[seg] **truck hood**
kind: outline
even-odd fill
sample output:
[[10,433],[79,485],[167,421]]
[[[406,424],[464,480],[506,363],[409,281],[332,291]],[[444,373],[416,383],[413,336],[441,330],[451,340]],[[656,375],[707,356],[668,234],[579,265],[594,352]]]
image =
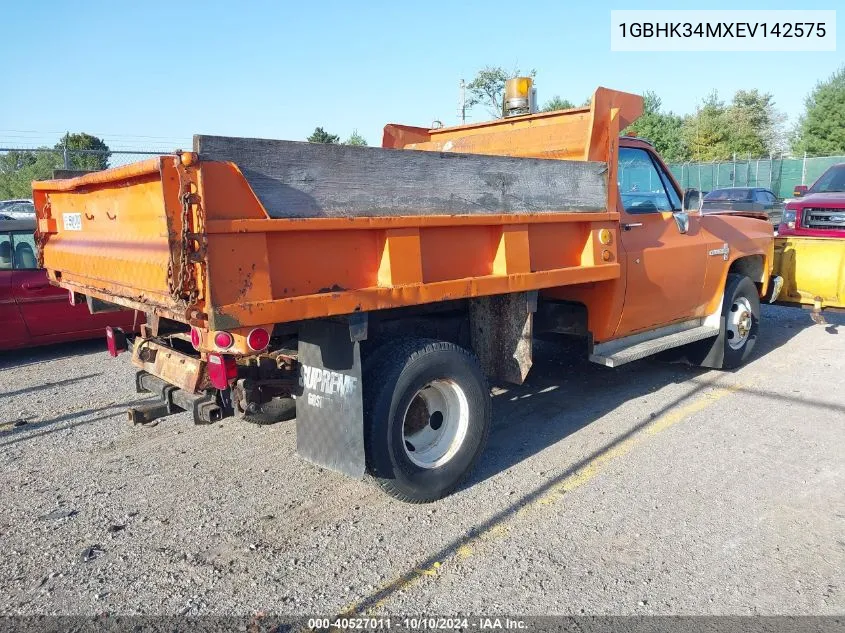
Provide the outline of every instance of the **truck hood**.
[[744,211],[763,210],[763,204],[747,201],[710,201],[704,200],[702,207],[703,211],[707,212],[714,211]]
[[719,203],[711,203],[711,207],[705,202],[701,211],[703,215],[732,215],[756,218],[764,220],[768,220],[768,214],[763,209],[754,209],[754,203],[733,203],[729,202]]
[[845,208],[845,192],[831,192],[829,193],[811,193],[799,198],[795,198],[787,202],[800,204],[802,206],[814,206],[818,205],[831,208]]

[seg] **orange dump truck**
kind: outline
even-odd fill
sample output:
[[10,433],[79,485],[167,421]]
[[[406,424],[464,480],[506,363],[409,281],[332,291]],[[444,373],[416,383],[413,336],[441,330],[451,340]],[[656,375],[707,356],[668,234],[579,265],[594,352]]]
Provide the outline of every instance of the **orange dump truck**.
[[[769,290],[773,255],[772,227],[764,215],[707,214],[686,210],[684,195],[650,143],[619,135],[643,110],[641,97],[600,88],[588,107],[435,130],[388,124],[381,149],[197,135],[192,150],[76,178],[33,183],[41,254],[51,280],[97,311],[116,305],[146,312],[146,326],[130,346],[138,390],[160,394],[160,400],[130,410],[130,418],[142,423],[185,408],[201,423],[240,413],[250,422],[272,422],[295,399],[298,453],[310,461],[358,477],[368,471],[388,493],[411,502],[428,502],[452,492],[480,456],[490,429],[491,401],[487,379],[520,383],[531,366],[532,335],[551,331],[586,339],[591,360],[611,367],[673,348],[682,348],[689,361],[711,367],[736,367],[748,357],[758,335],[760,298]],[[120,330],[107,332],[113,356],[129,345]]]

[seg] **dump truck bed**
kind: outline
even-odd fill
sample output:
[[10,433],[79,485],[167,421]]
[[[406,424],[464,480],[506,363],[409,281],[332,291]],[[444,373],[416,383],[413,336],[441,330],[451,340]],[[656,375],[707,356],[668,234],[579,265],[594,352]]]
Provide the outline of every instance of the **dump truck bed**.
[[[481,128],[430,131],[393,127],[388,148],[368,148],[208,136],[196,136],[194,151],[167,155],[125,167],[65,180],[33,183],[42,256],[51,279],[70,290],[162,316],[218,330],[272,324],[462,298],[602,281],[619,277],[614,148],[619,128],[639,115],[639,97],[599,89],[591,109],[522,117]],[[506,138],[518,149],[520,134],[535,137],[539,132],[546,136],[545,152],[559,140],[555,159],[526,156],[515,149],[508,155],[484,155],[484,147],[496,147],[496,138]],[[456,153],[447,146],[450,134],[472,153]],[[403,149],[402,134],[422,149]]]

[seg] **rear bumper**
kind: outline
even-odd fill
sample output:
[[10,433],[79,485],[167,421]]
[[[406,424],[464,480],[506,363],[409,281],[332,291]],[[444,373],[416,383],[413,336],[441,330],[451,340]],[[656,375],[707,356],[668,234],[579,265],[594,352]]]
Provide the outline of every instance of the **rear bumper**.
[[147,403],[131,408],[128,413],[129,420],[134,424],[148,424],[161,417],[183,411],[191,412],[196,424],[209,424],[234,414],[228,394],[222,395],[209,384],[204,360],[183,353],[150,339],[136,337],[131,357],[133,364],[141,370],[136,373],[136,389],[138,393],[153,393],[159,396],[159,402]]
[[138,393],[154,393],[160,396],[160,401],[141,405],[129,409],[128,414],[129,420],[134,424],[146,424],[164,416],[183,411],[192,412],[195,424],[209,424],[219,421],[234,414],[231,409],[220,406],[216,393],[204,394],[190,393],[144,371],[139,371],[136,375],[136,389]]
[[210,388],[206,371],[205,362],[199,358],[185,354],[153,340],[137,337],[133,346],[132,355],[132,363],[141,370],[158,378],[182,390],[195,394]]

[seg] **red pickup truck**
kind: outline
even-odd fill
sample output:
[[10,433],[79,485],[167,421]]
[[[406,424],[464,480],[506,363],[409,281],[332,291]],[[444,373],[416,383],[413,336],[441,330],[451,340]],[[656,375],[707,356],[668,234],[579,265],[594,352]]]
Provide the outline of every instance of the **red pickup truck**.
[[102,337],[106,326],[115,326],[131,331],[136,330],[144,320],[144,315],[129,311],[90,313],[85,301],[75,306],[69,303],[67,290],[51,285],[45,270],[38,267],[34,235],[35,219],[8,218],[0,215],[0,350],[6,350],[68,341]]
[[[801,196],[788,202],[784,208],[783,217],[777,233],[783,236],[791,235],[811,237],[822,237],[845,238],[845,162],[831,167]],[[802,193],[803,188],[796,187],[796,194]]]

